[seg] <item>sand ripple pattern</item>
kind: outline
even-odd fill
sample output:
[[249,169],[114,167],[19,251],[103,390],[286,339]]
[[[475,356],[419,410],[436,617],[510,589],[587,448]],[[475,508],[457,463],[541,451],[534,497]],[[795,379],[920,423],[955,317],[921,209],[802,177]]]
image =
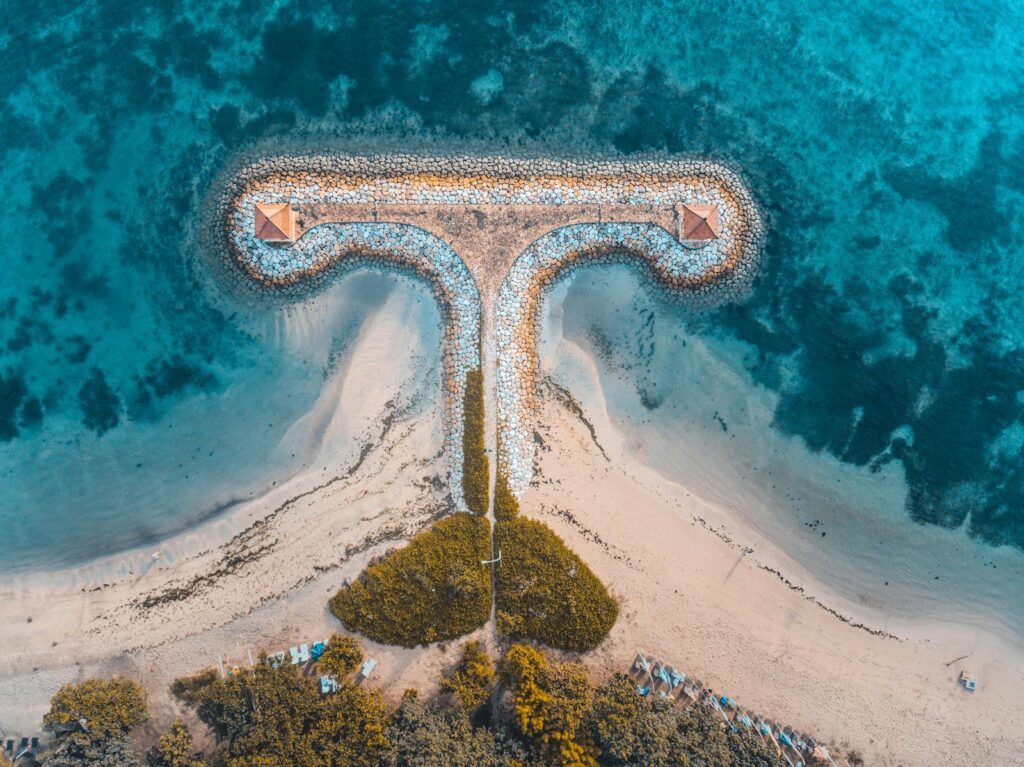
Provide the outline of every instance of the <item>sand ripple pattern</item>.
[[443,363],[444,372],[445,432],[444,449],[451,491],[460,507],[464,507],[461,491],[462,465],[463,399],[468,371],[480,367],[480,297],[475,283],[463,260],[442,240],[416,226],[392,223],[326,223],[310,229],[292,245],[285,247],[270,245],[252,237],[252,221],[244,219],[231,228],[230,240],[237,262],[248,276],[261,285],[291,295],[304,296],[323,288],[339,276],[360,268],[393,270],[414,276],[429,285],[438,303],[444,324]]
[[533,242],[514,263],[500,289],[496,309],[498,421],[500,439],[499,466],[504,471],[513,492],[519,495],[532,480],[535,451],[534,431],[537,408],[538,340],[540,332],[540,308],[545,290],[571,270],[587,264],[621,263],[643,267],[661,288],[685,300],[691,307],[700,309],[740,298],[749,288],[758,264],[763,229],[752,204],[741,209],[745,215],[721,238],[700,248],[678,241],[663,228],[652,224],[607,223],[581,224],[559,228]]

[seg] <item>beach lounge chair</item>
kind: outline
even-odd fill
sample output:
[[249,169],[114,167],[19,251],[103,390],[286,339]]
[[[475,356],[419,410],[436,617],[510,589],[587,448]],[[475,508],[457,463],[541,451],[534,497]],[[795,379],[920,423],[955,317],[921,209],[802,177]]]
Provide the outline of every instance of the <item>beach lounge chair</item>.
[[658,681],[666,686],[670,691],[673,687],[670,674],[666,666],[662,665],[658,672]]
[[300,664],[306,664],[310,659],[310,653],[308,644],[304,643],[300,645],[298,655]]
[[358,677],[358,682],[368,678],[377,665],[377,661],[374,659],[369,659],[361,665]]
[[837,764],[832,758],[827,748],[819,744],[815,746],[811,757],[820,764],[830,764],[834,766]]
[[686,675],[677,671],[672,667],[668,667],[671,687],[674,689],[682,685],[686,680]]
[[335,676],[324,675],[320,677],[320,685],[321,693],[325,695],[336,692],[339,688],[338,682]]
[[298,665],[300,662],[299,657],[299,648],[295,646],[289,648],[289,652],[291,659],[291,665]]
[[960,678],[961,683],[967,691],[972,692],[976,691],[977,687],[977,678],[974,673],[965,670],[961,671]]
[[632,673],[646,674],[650,669],[650,662],[642,654],[638,653],[635,658],[631,670]]
[[322,655],[325,651],[327,646],[326,642],[320,641],[322,642],[316,642],[313,646],[310,653],[311,659],[316,662]]
[[8,754],[12,753],[14,749],[14,745],[15,741],[9,738],[5,741],[4,748],[4,753]]

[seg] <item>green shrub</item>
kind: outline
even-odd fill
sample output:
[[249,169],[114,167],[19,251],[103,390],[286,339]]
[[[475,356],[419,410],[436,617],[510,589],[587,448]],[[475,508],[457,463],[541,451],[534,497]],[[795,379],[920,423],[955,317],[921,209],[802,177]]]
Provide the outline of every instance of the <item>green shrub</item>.
[[501,681],[513,694],[514,719],[517,729],[529,742],[542,763],[554,767],[599,767],[595,758],[598,753],[585,726],[590,711],[592,689],[583,666],[577,663],[551,663],[541,651],[525,645],[513,645],[501,662]]
[[496,520],[501,521],[511,520],[519,514],[519,506],[518,501],[509,487],[507,479],[502,471],[499,470],[496,479],[494,494],[494,512]]
[[495,678],[494,667],[486,651],[480,642],[469,642],[464,646],[462,658],[458,666],[441,680],[441,689],[455,696],[466,710],[473,709],[485,703],[489,699]]
[[195,705],[195,702],[204,689],[218,681],[218,675],[215,669],[210,668],[189,676],[180,678],[174,681],[171,686],[171,691],[174,697],[189,705]]
[[552,647],[577,651],[593,649],[606,637],[617,617],[618,606],[605,587],[584,562],[564,544],[552,530],[542,523],[521,517],[497,523],[496,538],[503,559],[496,572],[498,629],[504,635],[533,639]]
[[512,767],[513,763],[503,751],[502,744],[496,736],[496,732],[486,727],[474,727],[464,710],[452,709],[421,701],[415,696],[406,696],[394,714],[387,732],[389,744],[387,752],[377,767]]
[[323,673],[332,674],[340,679],[353,673],[361,664],[364,656],[358,641],[354,638],[335,633],[330,639],[325,650],[317,660],[317,666]]
[[145,698],[141,685],[137,681],[118,676],[107,680],[96,678],[87,679],[79,683],[70,683],[63,686],[52,698],[50,711],[44,716],[44,723],[61,734],[62,738],[81,744],[91,743],[122,737],[131,729],[147,720],[148,716]]
[[194,749],[193,738],[186,724],[180,719],[173,722],[169,729],[160,736],[158,743],[149,749],[146,754],[146,761],[147,767],[205,767],[203,762],[199,759]]
[[486,514],[488,509],[489,465],[485,449],[485,416],[482,372],[478,369],[468,372],[464,397],[464,422],[462,446],[463,450],[463,469],[462,486],[464,498],[470,511],[481,516]]
[[275,669],[261,662],[251,670],[214,683],[197,692],[194,703],[198,716],[212,731],[222,746],[219,763],[231,767],[331,767],[336,764],[351,767],[375,767],[387,744],[385,733],[388,721],[387,713],[378,693],[347,685],[330,695],[321,695],[315,680],[303,676],[298,667],[287,664]]
[[405,547],[394,552],[379,563],[370,565],[356,582],[338,592],[330,601],[330,608],[348,629],[362,634],[376,641],[408,647],[459,637],[482,626],[489,618],[491,603],[490,568],[481,566],[481,560],[490,559],[489,521],[485,518],[459,513],[441,520],[430,530],[419,534]]

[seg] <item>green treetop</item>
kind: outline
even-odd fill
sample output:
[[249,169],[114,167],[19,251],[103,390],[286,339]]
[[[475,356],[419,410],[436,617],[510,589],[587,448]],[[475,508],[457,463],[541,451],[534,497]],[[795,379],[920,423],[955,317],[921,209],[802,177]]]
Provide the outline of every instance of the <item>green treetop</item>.
[[124,736],[134,727],[146,721],[148,717],[144,695],[140,683],[124,677],[115,677],[108,680],[93,678],[65,685],[51,698],[51,709],[44,717],[44,723],[55,731],[60,739],[66,739],[82,744]]
[[443,690],[454,695],[466,710],[475,708],[486,703],[490,696],[495,680],[495,670],[488,654],[480,642],[469,642],[464,645],[461,661],[453,671],[442,679],[440,685]]
[[318,668],[325,673],[332,674],[340,679],[346,677],[355,671],[361,664],[364,656],[360,646],[356,639],[336,633],[330,639],[324,652],[317,661]]

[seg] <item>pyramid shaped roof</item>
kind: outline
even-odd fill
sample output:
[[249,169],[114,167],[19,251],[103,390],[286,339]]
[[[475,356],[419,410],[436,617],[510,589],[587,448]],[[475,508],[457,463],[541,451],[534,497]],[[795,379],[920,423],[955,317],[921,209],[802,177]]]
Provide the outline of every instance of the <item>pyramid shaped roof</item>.
[[682,240],[715,240],[720,236],[720,223],[718,206],[714,204],[683,204],[682,209],[683,218],[682,225]]
[[255,207],[254,225],[256,238],[270,242],[290,242],[295,240],[295,222],[294,211],[289,203],[270,203],[256,202]]

